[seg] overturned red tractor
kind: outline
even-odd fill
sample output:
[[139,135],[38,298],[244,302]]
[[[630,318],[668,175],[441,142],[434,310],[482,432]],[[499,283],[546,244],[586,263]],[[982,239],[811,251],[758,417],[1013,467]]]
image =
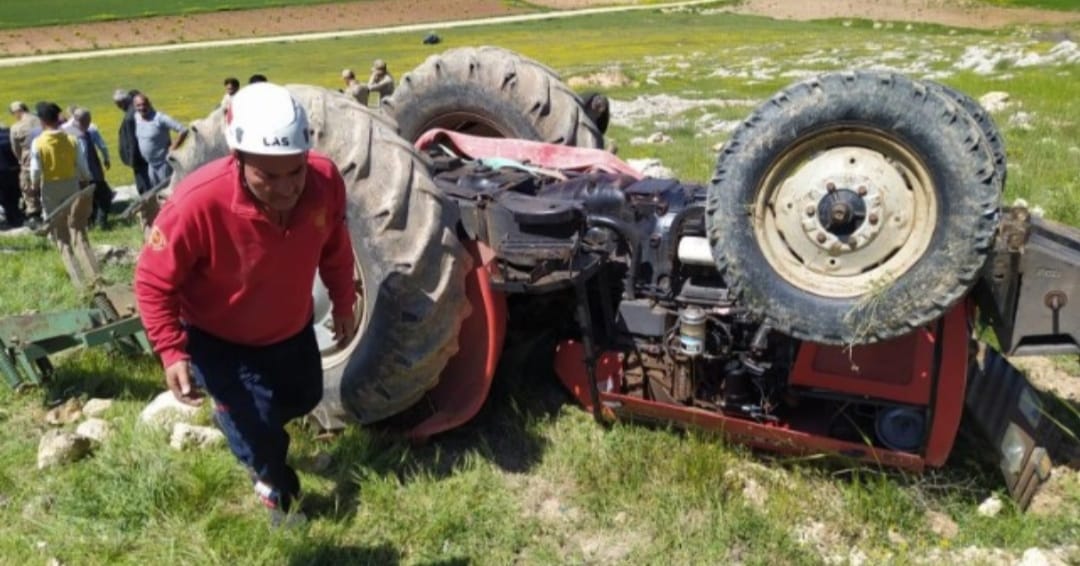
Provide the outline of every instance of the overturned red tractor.
[[[315,284],[316,325],[324,351],[327,393],[315,416],[325,427],[377,422],[406,412],[411,437],[423,439],[467,422],[485,401],[508,329],[557,335],[554,370],[577,399],[600,420],[641,419],[708,429],[753,446],[788,453],[829,453],[910,470],[944,465],[962,423],[977,427],[995,446],[1009,489],[1024,507],[1056,462],[1077,462],[1077,447],[1049,415],[1042,396],[998,351],[974,340],[977,314],[996,335],[996,349],[1011,355],[1080,353],[1080,233],[1000,204],[1006,169],[1002,138],[978,103],[948,87],[882,72],[836,72],[801,81],[772,96],[743,121],[721,152],[712,179],[704,185],[644,177],[601,148],[603,136],[579,99],[547,68],[502,49],[457,49],[432,58],[406,76],[376,114],[331,91],[291,87],[307,107],[318,149],[334,158],[349,187],[349,223],[357,259],[358,331],[354,342],[339,351],[329,336],[327,294]],[[174,158],[178,177],[225,152],[220,112],[194,125],[192,139]]]

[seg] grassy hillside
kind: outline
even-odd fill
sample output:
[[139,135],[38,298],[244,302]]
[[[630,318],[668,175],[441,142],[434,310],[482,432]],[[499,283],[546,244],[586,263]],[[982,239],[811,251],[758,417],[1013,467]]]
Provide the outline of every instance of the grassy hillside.
[[[371,431],[355,430],[328,442],[301,426],[294,427],[295,455],[315,520],[297,532],[269,532],[264,516],[227,450],[177,453],[166,447],[165,435],[135,426],[137,412],[161,389],[160,369],[152,359],[124,359],[96,350],[59,360],[57,380],[47,389],[16,393],[0,387],[0,555],[9,563],[40,563],[55,556],[67,564],[528,564],[591,563],[663,564],[986,563],[1001,555],[1017,559],[1028,547],[1057,548],[1080,541],[1080,484],[1061,485],[1058,503],[1041,514],[1022,514],[1009,505],[994,519],[976,513],[978,502],[1004,489],[997,470],[982,459],[979,446],[964,437],[946,469],[919,476],[819,460],[776,458],[725,445],[714,438],[643,426],[599,427],[556,387],[547,357],[504,359],[491,400],[475,423],[418,448]],[[413,35],[179,52],[0,69],[7,96],[87,105],[113,145],[119,116],[108,99],[115,87],[148,91],[159,109],[185,121],[205,115],[219,101],[222,77],[264,72],[277,81],[337,86],[339,69],[383,57],[398,77],[433,52],[460,45],[494,44],[516,50],[550,65],[565,77],[624,76],[627,85],[605,88],[621,113],[609,132],[625,158],[658,156],[684,179],[706,182],[731,124],[784,85],[813,72],[882,64],[945,82],[977,97],[992,91],[1008,92],[1012,105],[994,115],[1008,144],[1010,163],[1008,198],[1023,196],[1055,218],[1080,226],[1080,63],[1047,62],[1029,66],[1013,54],[1047,56],[1055,46],[1017,34],[837,22],[795,23],[694,11],[654,12],[447,31],[438,50],[420,45]],[[39,473],[33,460],[48,404],[73,396],[118,398],[109,415],[117,436],[83,462]],[[34,238],[0,239],[8,283],[0,288],[0,314],[80,305],[52,249]],[[134,246],[139,236],[131,227],[92,235],[95,241]],[[635,145],[633,139],[661,131],[672,137],[671,144]],[[131,268],[110,267],[110,279],[125,281]],[[115,166],[109,177],[115,184],[129,181],[129,174]],[[992,62],[988,75],[967,64],[980,58]],[[629,111],[649,104],[659,112]]]

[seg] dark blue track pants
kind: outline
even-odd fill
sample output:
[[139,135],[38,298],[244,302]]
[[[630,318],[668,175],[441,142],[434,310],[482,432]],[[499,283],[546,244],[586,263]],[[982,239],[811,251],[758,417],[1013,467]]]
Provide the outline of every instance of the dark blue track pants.
[[307,414],[319,403],[323,392],[321,360],[313,329],[309,324],[298,334],[281,342],[265,346],[246,346],[225,341],[194,328],[187,328],[188,352],[196,383],[208,392],[215,402],[215,419],[225,435],[233,454],[251,470],[256,479],[268,485],[274,489],[273,503],[286,512],[300,491],[299,477],[286,461],[290,439],[284,427],[287,422]]

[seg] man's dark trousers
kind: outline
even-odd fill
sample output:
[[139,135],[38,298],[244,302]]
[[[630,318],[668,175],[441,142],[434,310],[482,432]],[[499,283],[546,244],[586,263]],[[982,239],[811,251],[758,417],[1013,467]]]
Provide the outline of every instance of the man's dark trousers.
[[299,477],[286,461],[290,438],[284,428],[287,422],[307,414],[320,402],[323,390],[321,360],[313,329],[309,323],[301,332],[281,342],[265,346],[248,346],[231,343],[194,328],[187,328],[188,352],[195,380],[215,400],[215,419],[225,435],[234,455],[252,471],[256,478],[272,487],[275,492],[272,502],[283,511],[288,511],[300,490]]

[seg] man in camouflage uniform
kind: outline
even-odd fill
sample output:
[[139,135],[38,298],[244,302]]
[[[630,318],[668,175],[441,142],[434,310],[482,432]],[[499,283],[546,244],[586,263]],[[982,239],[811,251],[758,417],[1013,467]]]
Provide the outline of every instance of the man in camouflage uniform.
[[10,129],[11,147],[20,165],[19,185],[22,195],[24,212],[32,226],[41,220],[41,199],[40,194],[31,182],[30,175],[30,152],[32,139],[41,131],[41,122],[35,115],[31,113],[25,103],[19,101],[11,102],[9,110],[16,120]]
[[342,72],[342,78],[345,83],[344,93],[352,97],[362,105],[367,106],[370,92],[367,85],[359,82],[356,78],[354,72],[350,69],[344,69]]
[[388,72],[386,62],[380,59],[376,59],[373,64],[372,69],[372,73],[369,79],[367,87],[369,91],[379,93],[379,101],[389,96],[393,93],[395,84],[393,76]]

